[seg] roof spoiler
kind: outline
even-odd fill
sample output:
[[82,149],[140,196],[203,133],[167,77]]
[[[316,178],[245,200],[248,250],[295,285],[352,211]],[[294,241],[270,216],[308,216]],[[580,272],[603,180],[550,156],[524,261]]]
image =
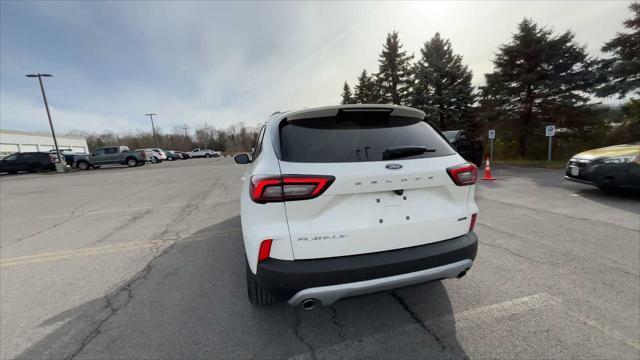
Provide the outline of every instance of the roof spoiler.
[[420,110],[408,107],[395,105],[375,105],[359,104],[357,105],[350,105],[334,106],[317,108],[301,110],[290,113],[286,116],[287,121],[292,121],[311,118],[329,117],[336,116],[340,111],[347,112],[390,112],[391,116],[407,117],[418,118],[422,119],[426,116],[424,112]]

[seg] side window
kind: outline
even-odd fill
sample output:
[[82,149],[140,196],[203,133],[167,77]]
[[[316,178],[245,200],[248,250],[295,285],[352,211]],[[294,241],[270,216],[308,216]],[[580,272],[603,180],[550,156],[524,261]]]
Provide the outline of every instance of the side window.
[[254,148],[253,159],[257,158],[261,152],[262,148],[262,145],[265,132],[266,126],[263,126],[260,131],[256,140],[256,143]]
[[95,151],[95,155],[104,155],[105,153],[105,149],[98,149]]
[[17,154],[14,154],[10,155],[4,158],[4,160],[11,161],[13,161],[17,159]]
[[118,148],[107,148],[105,152],[107,154],[117,154],[118,152]]

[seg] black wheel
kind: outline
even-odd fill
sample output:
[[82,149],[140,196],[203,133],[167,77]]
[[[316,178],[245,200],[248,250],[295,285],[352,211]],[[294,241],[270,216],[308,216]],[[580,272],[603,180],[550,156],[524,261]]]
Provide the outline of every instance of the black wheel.
[[247,262],[246,264],[246,279],[248,295],[249,300],[252,304],[257,305],[265,305],[270,304],[275,302],[275,300],[271,294],[264,288],[260,286],[256,277],[252,272]]
[[206,158],[210,158],[212,156],[210,154],[206,154],[205,156]]
[[93,168],[95,169],[99,169],[102,167],[99,165],[94,165]]
[[139,166],[142,166],[146,164],[146,162],[144,161],[140,161],[136,164]]
[[85,161],[81,161],[77,163],[77,165],[78,169],[83,170],[88,170],[89,168],[89,163]]
[[8,174],[16,174],[19,172],[15,171],[8,171]]
[[167,160],[170,161],[174,161],[174,158],[172,157],[167,157]]
[[130,167],[134,167],[137,166],[138,163],[136,159],[134,158],[128,158],[126,161],[126,165]]
[[151,163],[158,163],[161,161],[156,157],[155,156],[151,158]]

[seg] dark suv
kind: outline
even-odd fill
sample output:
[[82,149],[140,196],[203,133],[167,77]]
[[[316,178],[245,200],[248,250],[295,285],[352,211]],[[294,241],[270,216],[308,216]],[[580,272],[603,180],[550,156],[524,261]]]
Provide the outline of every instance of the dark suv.
[[25,152],[21,153],[15,153],[3,158],[0,162],[0,172],[7,172],[10,174],[14,174],[20,171],[32,172],[50,170],[55,170],[55,163],[57,159],[56,155],[42,152]]

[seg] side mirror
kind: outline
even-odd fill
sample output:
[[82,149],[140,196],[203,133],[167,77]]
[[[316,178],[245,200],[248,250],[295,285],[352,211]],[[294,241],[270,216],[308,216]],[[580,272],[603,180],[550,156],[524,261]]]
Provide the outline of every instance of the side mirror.
[[235,163],[242,164],[247,164],[251,162],[251,160],[248,154],[241,154],[234,156]]

